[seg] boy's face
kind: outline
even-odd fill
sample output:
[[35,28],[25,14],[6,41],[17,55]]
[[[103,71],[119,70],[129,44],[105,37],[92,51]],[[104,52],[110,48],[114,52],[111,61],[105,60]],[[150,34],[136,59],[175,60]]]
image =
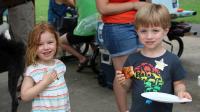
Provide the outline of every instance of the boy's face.
[[162,27],[152,26],[154,27],[149,26],[151,27],[139,27],[137,30],[137,32],[139,36],[140,41],[144,46],[145,48],[154,49],[158,47],[162,46],[162,42],[164,37],[167,36],[168,30],[170,29],[163,29]]

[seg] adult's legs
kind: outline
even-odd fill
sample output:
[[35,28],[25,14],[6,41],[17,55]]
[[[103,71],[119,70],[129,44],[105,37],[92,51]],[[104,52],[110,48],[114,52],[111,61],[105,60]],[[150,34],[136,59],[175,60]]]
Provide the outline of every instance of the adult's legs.
[[26,46],[27,42],[28,36],[30,32],[33,28],[35,19],[34,20],[35,16],[34,12],[35,12],[34,6],[32,1],[28,1],[27,3],[21,4],[14,7],[8,9],[8,22],[10,26],[11,30],[15,40],[18,41],[22,41]]
[[[116,102],[118,107],[120,111],[121,112],[126,112],[128,110],[127,97],[127,91],[124,89],[123,88],[119,83],[116,78],[116,77],[114,78],[113,87],[115,95]],[[113,57],[112,59],[115,70],[122,70],[122,68],[128,56],[129,55],[125,55],[121,56]]]
[[60,37],[61,43],[61,47],[66,51],[76,57],[79,61],[79,63],[83,63],[88,59],[80,53],[70,45],[66,37],[68,35],[66,34],[65,34]]
[[[27,42],[29,34],[32,30],[34,26],[35,22],[35,10],[34,5],[32,1],[27,1],[26,3],[20,4],[16,6],[9,8],[8,9],[8,22],[10,26],[11,31],[11,35],[12,35],[15,41],[22,42],[25,44],[23,45],[27,45]],[[18,87],[18,91],[21,87],[21,83]],[[19,74],[22,76],[22,81],[23,79],[23,74]],[[25,48],[24,51],[25,53]]]
[[[124,64],[129,54],[135,51],[137,47],[138,42],[137,41],[137,35],[132,24],[107,24],[105,23],[103,27],[102,36],[104,43],[103,43],[104,45],[113,57],[112,58],[113,63],[115,70],[119,70],[121,71]],[[124,112],[128,110],[127,99],[127,92],[117,80],[116,77],[114,78],[113,87],[114,91],[117,105],[118,107],[120,112]]]

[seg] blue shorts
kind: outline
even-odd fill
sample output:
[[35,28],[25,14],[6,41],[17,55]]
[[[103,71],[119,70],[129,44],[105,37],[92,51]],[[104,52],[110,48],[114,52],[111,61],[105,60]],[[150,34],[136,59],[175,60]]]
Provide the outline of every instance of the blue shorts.
[[104,24],[103,29],[102,36],[103,40],[103,44],[109,52],[111,55],[113,57],[125,55],[127,55],[135,51],[137,48],[142,46],[139,41],[137,34],[135,30],[135,28],[133,24]]

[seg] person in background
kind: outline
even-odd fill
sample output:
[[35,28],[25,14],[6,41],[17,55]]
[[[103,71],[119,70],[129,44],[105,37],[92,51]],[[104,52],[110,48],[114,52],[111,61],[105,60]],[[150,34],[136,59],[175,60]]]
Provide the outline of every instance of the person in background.
[[24,101],[28,101],[33,100],[32,105],[32,112],[36,112],[40,111],[51,112],[53,111],[58,112],[71,112],[69,98],[69,94],[67,86],[65,80],[64,75],[66,71],[66,67],[64,63],[58,59],[54,59],[58,51],[59,43],[59,37],[54,27],[49,24],[45,23],[41,23],[36,25],[30,35],[28,42],[26,54],[26,70],[24,74],[24,78],[21,89],[21,99]]
[[[13,38],[17,41],[23,42],[26,46],[27,42],[28,36],[32,29],[33,29],[35,22],[35,15],[34,0],[9,0],[5,0],[6,3],[10,4],[8,8],[8,22],[10,26],[11,31],[11,35],[13,35]],[[14,3],[17,2],[18,1],[18,3]]]
[[[111,56],[115,71],[116,70],[121,70],[123,65],[127,58],[129,54],[135,52],[141,45],[138,40],[137,34],[135,31],[134,23],[135,17],[137,10],[144,7],[150,3],[145,2],[141,2],[138,0],[96,0],[96,4],[98,10],[102,16],[102,20],[104,24],[102,33],[103,43],[105,47],[109,52]],[[115,76],[113,84],[113,88],[115,93],[116,99],[117,104],[120,112],[125,112],[128,108],[127,106],[125,97],[123,97],[126,93],[118,82]]]
[[63,4],[57,4],[55,0],[49,0],[48,16],[48,22],[53,25],[56,29],[58,32],[59,30],[62,26],[63,22],[63,18],[66,16],[67,12],[74,13],[75,15],[75,9],[74,12],[69,12],[72,11],[73,11],[69,5]]
[[126,79],[124,74],[120,70],[116,71],[116,75],[117,79],[127,93],[131,88],[132,92],[132,104],[129,112],[172,112],[172,108],[173,104],[171,103],[162,103],[150,100],[145,98],[141,96],[141,93],[146,92],[162,92],[176,95],[182,98],[192,99],[191,95],[187,92],[186,87],[183,81],[185,77],[186,73],[178,57],[165,49],[162,44],[164,38],[166,37],[170,27],[171,19],[170,15],[166,7],[161,5],[152,4],[148,6],[144,7],[137,12],[135,21],[135,25],[140,41],[144,46],[139,52],[131,54],[128,58],[124,66],[127,67],[133,66],[134,70],[133,77],[130,79]]
[[[35,22],[35,13],[34,0],[0,0],[3,2],[0,4],[7,6],[5,7],[8,11],[8,19],[7,19],[9,26],[9,34],[7,35],[11,36],[11,38],[17,42],[22,42],[24,45],[26,47],[29,34],[32,30],[34,26]],[[21,84],[21,82],[18,87],[18,90],[20,90]],[[23,76],[22,79],[23,81]]]
[[[76,57],[79,61],[79,63],[77,71],[79,71],[85,67],[83,66],[86,66],[89,60],[89,59],[80,53],[72,47],[72,45],[77,44],[83,43],[87,43],[92,42],[95,38],[95,33],[91,33],[87,35],[84,35],[74,34],[74,32],[70,32],[61,36],[61,40],[62,48],[69,53]],[[74,6],[77,10],[78,16],[78,25],[79,25],[81,21],[85,18],[94,14],[97,13],[95,2],[95,0],[56,0],[58,4],[70,4]]]

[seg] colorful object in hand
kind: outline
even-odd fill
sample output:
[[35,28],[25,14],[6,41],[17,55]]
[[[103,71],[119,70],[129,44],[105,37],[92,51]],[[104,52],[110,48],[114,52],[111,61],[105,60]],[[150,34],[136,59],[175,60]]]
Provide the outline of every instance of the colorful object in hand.
[[133,76],[135,73],[133,67],[134,66],[127,66],[129,67],[124,67],[122,68],[122,72],[125,76],[126,79],[128,79],[132,77],[133,77]]

